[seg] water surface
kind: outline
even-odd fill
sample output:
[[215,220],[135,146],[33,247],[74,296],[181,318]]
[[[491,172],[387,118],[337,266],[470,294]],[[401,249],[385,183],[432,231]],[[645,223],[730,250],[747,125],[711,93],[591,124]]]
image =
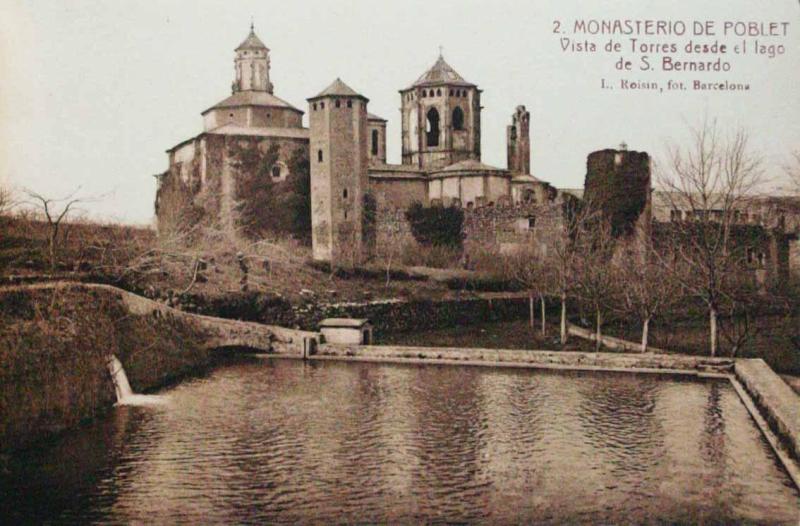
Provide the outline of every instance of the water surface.
[[166,391],[167,404],[143,407],[118,407],[107,419],[72,433],[51,446],[9,460],[0,479],[0,519],[17,522],[176,523],[352,522],[615,523],[797,524],[800,498],[730,385],[721,381],[694,381],[651,375],[567,373],[449,366],[406,366],[324,362],[314,363],[262,359],[229,365]]

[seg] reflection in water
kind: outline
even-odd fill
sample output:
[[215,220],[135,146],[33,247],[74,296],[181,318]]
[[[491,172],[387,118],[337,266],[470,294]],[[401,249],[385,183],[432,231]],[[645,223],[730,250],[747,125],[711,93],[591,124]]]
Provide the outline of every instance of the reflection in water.
[[353,522],[615,523],[796,524],[800,499],[730,386],[722,382],[680,381],[666,377],[613,374],[564,373],[441,366],[402,366],[257,360],[223,367],[206,378],[192,380],[169,390],[169,405],[150,407],[118,407],[107,419],[77,431],[53,445],[12,458],[0,478],[0,522],[212,523]]

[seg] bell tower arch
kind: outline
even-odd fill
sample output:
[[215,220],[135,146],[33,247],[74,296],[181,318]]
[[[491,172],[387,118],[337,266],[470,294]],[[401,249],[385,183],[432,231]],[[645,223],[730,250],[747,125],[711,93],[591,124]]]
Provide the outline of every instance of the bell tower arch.
[[400,91],[401,107],[402,162],[425,170],[442,168],[457,162],[470,159],[479,161],[481,157],[480,134],[480,89],[460,76],[444,59],[441,53],[435,64],[410,86]]

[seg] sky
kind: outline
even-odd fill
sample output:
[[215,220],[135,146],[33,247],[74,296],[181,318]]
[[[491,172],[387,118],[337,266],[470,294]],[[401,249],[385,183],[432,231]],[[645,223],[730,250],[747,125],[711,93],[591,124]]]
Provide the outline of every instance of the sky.
[[[79,188],[79,195],[95,198],[83,206],[91,218],[141,224],[152,222],[156,185],[153,175],[167,170],[166,149],[203,131],[200,112],[230,95],[235,47],[246,37],[252,18],[259,36],[271,50],[271,78],[277,95],[306,111],[307,100],[338,77],[370,99],[369,111],[388,119],[388,162],[400,162],[399,93],[435,62],[441,45],[445,59],[465,78],[482,88],[482,161],[497,166],[506,167],[505,129],[516,106],[522,104],[531,112],[532,174],[558,187],[582,187],[586,157],[590,152],[627,143],[630,149],[649,152],[658,159],[668,141],[682,144],[688,128],[707,115],[717,119],[724,129],[744,128],[751,136],[753,149],[763,156],[768,175],[779,187],[792,150],[800,148],[800,5],[797,0],[729,0],[687,1],[618,0],[422,1],[352,1],[73,0],[0,0],[0,182],[18,188],[28,188],[56,198]],[[786,37],[759,37],[762,43],[785,45],[785,54],[772,59],[753,55],[728,57],[733,71],[726,73],[617,72],[613,67],[618,54],[563,52],[555,24],[571,32],[575,19],[714,20],[721,33],[724,22],[790,22]],[[664,86],[668,80],[750,82],[749,92],[602,90],[600,77],[616,85],[621,79],[655,81]],[[686,42],[689,37],[650,37],[650,42]],[[717,36],[732,45],[742,38]],[[601,44],[610,37],[591,37]]]

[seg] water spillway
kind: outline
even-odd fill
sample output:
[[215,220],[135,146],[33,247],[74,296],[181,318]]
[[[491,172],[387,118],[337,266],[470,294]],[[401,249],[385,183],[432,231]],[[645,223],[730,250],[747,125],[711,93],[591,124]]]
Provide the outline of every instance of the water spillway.
[[118,403],[123,403],[125,399],[130,398],[133,394],[132,390],[123,366],[116,356],[112,355],[109,356],[107,364],[111,378],[115,388],[116,397]]
[[107,364],[112,381],[114,385],[117,401],[116,405],[120,406],[127,405],[158,405],[166,403],[168,397],[161,395],[154,395],[138,394],[134,393],[131,387],[124,368],[122,364],[116,356],[112,355],[108,357]]

